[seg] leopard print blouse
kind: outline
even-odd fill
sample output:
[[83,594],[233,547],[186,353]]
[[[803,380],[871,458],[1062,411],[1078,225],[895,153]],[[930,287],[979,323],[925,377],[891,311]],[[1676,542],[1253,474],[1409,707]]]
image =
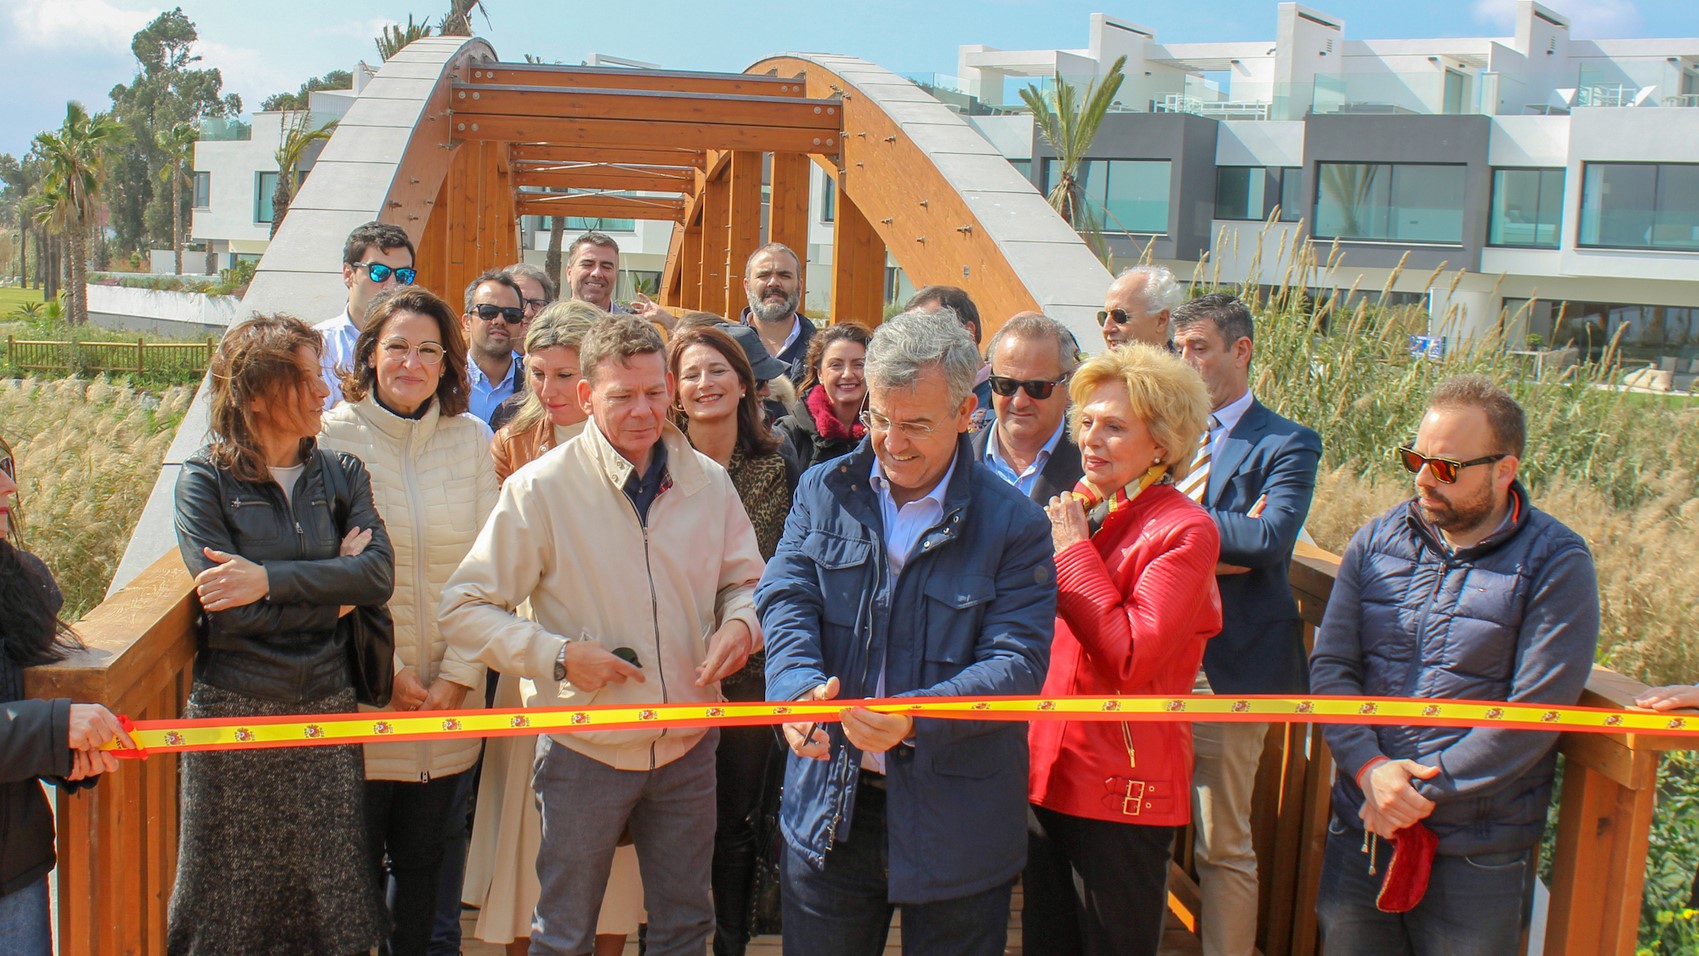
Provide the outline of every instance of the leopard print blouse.
[[[762,559],[769,560],[774,556],[791,505],[792,495],[784,457],[777,453],[748,457],[739,449],[734,451],[726,469],[753,525]],[[729,699],[761,700],[764,692],[765,652],[756,652],[742,670],[722,680],[722,689]]]

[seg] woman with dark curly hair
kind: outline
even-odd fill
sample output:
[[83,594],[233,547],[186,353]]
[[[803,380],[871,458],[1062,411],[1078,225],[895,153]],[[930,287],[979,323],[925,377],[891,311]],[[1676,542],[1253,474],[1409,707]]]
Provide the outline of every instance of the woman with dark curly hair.
[[[797,474],[779,450],[779,441],[765,424],[755,374],[742,346],[724,330],[711,326],[693,326],[677,332],[669,344],[668,363],[677,385],[676,421],[695,449],[725,467],[755,530],[759,552],[764,560],[773,557],[788,514]],[[716,914],[715,956],[741,956],[749,940],[751,893],[760,848],[757,833],[761,811],[777,802],[779,754],[773,732],[767,727],[722,728],[716,756],[718,814],[711,881]],[[721,681],[722,694],[731,701],[765,700],[765,653],[756,651],[742,669]]]
[[[394,621],[396,671],[390,708],[399,711],[459,709],[483,704],[484,665],[453,653],[436,628],[440,590],[470,547],[496,499],[498,487],[485,424],[467,413],[469,392],[466,350],[457,314],[445,301],[421,287],[402,287],[375,299],[354,349],[354,369],[342,380],[345,402],[323,415],[322,447],[359,457],[371,476],[372,494],[395,551],[395,589],[389,605]],[[460,887],[465,855],[447,852],[444,836],[456,821],[463,829],[472,768],[480,754],[480,740],[466,738],[442,741],[365,745],[367,835],[375,873],[380,873],[387,852],[394,928],[389,940],[391,956],[423,956],[430,941],[443,872],[448,886]]]
[[[393,591],[393,556],[364,465],[352,455],[320,451],[315,444],[328,388],[320,374],[321,336],[293,316],[259,316],[232,327],[220,343],[210,365],[210,443],[185,461],[176,489],[175,528],[183,558],[194,579],[203,612],[186,718],[229,718],[355,712],[356,695],[342,614],[387,603]],[[367,952],[386,936],[387,918],[369,860],[363,810],[365,776],[361,748],[340,745],[184,754],[181,758],[179,854],[167,925],[168,953],[346,954]]]
[[845,455],[855,449],[865,434],[865,426],[859,419],[867,394],[865,359],[871,332],[864,326],[854,323],[839,323],[822,328],[810,341],[806,355],[807,371],[801,387],[801,396],[789,413],[777,423],[796,451],[802,469]]
[[24,699],[23,669],[61,660],[82,645],[57,616],[64,599],[42,560],[12,544],[19,523],[12,499],[18,490],[16,461],[9,445],[0,438],[0,850],[0,952],[44,956],[53,952],[47,876],[56,863],[53,815],[39,781],[44,779],[64,787],[117,769],[116,757],[98,749],[115,738],[132,745],[111,713],[102,705],[73,703],[68,699]]

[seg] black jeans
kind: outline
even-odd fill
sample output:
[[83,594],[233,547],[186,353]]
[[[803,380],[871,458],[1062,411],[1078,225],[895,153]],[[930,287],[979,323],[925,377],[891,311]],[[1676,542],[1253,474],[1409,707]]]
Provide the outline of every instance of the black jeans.
[[1166,917],[1166,883],[1175,828],[1093,820],[1032,806],[1029,813],[1029,857],[1023,880],[1023,952],[1078,956],[1157,956]]
[[454,799],[464,774],[453,774],[422,782],[367,780],[365,786],[365,814],[372,864],[382,878],[385,856],[389,861],[387,898],[395,927],[388,946],[389,956],[424,956],[432,934],[444,847],[443,835],[449,816],[457,806]]
[[[761,818],[766,808],[776,803],[782,780],[783,758],[772,727],[724,727],[716,753],[717,815],[712,873],[716,928],[713,946],[714,956],[743,956],[750,936],[751,897],[757,862],[765,847],[760,845]],[[728,694],[729,699],[763,700],[761,681],[749,681],[749,692]]]

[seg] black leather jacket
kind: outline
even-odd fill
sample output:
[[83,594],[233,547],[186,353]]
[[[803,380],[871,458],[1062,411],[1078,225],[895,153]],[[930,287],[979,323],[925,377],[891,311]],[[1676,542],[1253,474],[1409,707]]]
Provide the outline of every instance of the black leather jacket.
[[[37,778],[48,778],[62,787],[78,787],[58,780],[72,771],[72,753],[68,745],[70,699],[38,700],[24,699],[24,675],[0,646],[0,898],[41,881],[55,865],[54,818],[47,799]],[[47,584],[46,598],[56,614],[63,598],[44,565],[31,554],[19,552],[19,558],[34,569]]]
[[358,457],[337,453],[347,475],[351,498],[348,524],[373,531],[372,539],[359,557],[339,557],[340,537],[317,453],[309,453],[290,504],[276,482],[244,482],[210,462],[205,449],[185,461],[176,489],[175,528],[182,556],[192,575],[214,565],[202,552],[203,547],[239,555],[265,566],[271,591],[266,598],[247,606],[204,614],[195,666],[195,679],[232,692],[265,699],[297,703],[329,695],[351,686],[345,639],[337,628],[339,607],[386,604],[393,590],[393,549],[373,504],[368,473]]

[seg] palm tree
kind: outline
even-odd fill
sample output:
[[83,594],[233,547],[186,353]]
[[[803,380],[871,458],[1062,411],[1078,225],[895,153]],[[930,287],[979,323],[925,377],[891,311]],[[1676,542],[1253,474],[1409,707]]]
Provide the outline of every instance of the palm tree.
[[483,14],[487,24],[489,17],[482,0],[451,0],[450,9],[439,22],[437,33],[442,36],[472,36],[471,15],[474,10]]
[[1064,81],[1055,73],[1050,89],[1043,91],[1031,85],[1020,91],[1021,98],[1031,113],[1041,135],[1057,156],[1049,161],[1059,166],[1059,174],[1048,195],[1051,206],[1079,232],[1095,236],[1101,244],[1101,224],[1097,212],[1086,199],[1080,172],[1105,115],[1124,81],[1125,56],[1120,56],[1101,79],[1094,79],[1082,89]]
[[431,36],[431,26],[427,23],[415,23],[411,13],[405,27],[395,24],[386,25],[381,34],[374,40],[381,59],[386,60],[398,53],[414,40]]
[[311,114],[307,111],[297,111],[286,115],[281,129],[280,144],[274,155],[280,169],[274,190],[270,235],[274,238],[292,201],[299,176],[300,167],[306,151],[313,143],[329,140],[337,123],[333,121],[315,129],[310,128]]
[[87,242],[92,224],[100,210],[100,195],[108,163],[115,157],[118,144],[126,137],[126,128],[106,114],[90,116],[79,102],[72,101],[67,104],[66,119],[59,130],[37,134],[34,143],[46,163],[45,185],[50,205],[49,221],[65,235],[69,256],[69,322],[83,325],[87,320]]
[[156,144],[164,155],[165,164],[159,173],[171,186],[172,240],[176,275],[182,275],[184,253],[186,242],[182,208],[182,192],[185,187],[192,189],[194,180],[193,157],[199,131],[193,124],[180,122],[156,134]]

